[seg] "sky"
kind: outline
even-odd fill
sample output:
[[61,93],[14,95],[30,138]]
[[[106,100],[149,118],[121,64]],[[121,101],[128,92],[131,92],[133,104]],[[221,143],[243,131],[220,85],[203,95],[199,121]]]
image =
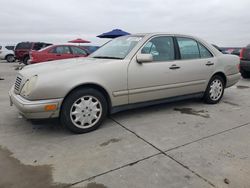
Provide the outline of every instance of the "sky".
[[65,43],[70,40],[77,38],[81,38],[92,41],[93,45],[99,45],[107,41],[104,39],[100,39],[95,36],[116,28],[122,29],[131,33],[160,32],[188,34],[202,38],[211,43],[221,46],[231,46],[238,47],[245,46],[250,43],[250,0],[185,0],[93,0],[89,1],[83,0],[0,0],[0,44],[13,44],[23,41],[39,41],[57,43]]

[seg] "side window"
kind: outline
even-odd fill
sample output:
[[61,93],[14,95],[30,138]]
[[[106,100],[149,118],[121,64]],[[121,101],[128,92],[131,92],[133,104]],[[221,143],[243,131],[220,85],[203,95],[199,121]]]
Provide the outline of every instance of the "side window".
[[56,47],[55,47],[51,49],[50,49],[49,53],[56,53]]
[[72,51],[74,55],[87,55],[86,51],[82,49],[77,47],[71,46]]
[[146,54],[150,54],[150,53],[154,56],[158,55],[160,54],[156,51],[156,47],[151,41],[149,42],[145,45],[141,51],[141,53]]
[[179,37],[177,37],[177,40],[180,52],[181,58],[182,59],[196,59],[200,58],[199,48],[197,42],[195,40],[187,38]]
[[145,46],[142,48],[141,53],[146,54],[152,54],[153,58],[153,61],[166,61],[173,60],[175,59],[175,55],[173,39],[174,38],[166,36],[162,36],[160,37],[156,37],[147,42]]
[[202,58],[209,58],[214,56],[210,53],[212,52],[209,52],[209,50],[201,44],[199,42],[198,46],[199,44],[200,56]]
[[58,46],[54,48],[50,51],[50,53],[65,54],[71,54],[69,47],[65,46]]

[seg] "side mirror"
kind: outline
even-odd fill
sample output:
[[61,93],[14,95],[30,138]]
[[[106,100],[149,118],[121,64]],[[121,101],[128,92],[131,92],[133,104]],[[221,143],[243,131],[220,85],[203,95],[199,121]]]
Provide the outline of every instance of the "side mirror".
[[152,54],[143,54],[139,53],[141,54],[137,54],[136,58],[138,63],[143,63],[152,62],[153,61],[153,57]]

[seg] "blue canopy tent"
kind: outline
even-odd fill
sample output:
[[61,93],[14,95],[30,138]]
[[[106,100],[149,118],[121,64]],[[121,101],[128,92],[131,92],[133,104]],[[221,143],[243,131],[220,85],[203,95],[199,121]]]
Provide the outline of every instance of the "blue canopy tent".
[[109,32],[103,33],[102,34],[97,36],[97,37],[102,38],[113,38],[111,39],[126,35],[130,35],[130,33],[124,31],[119,29],[115,29]]

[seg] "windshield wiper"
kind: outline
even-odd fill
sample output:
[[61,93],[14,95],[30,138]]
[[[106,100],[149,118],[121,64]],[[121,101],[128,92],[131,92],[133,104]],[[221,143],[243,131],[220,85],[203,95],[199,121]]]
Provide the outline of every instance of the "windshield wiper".
[[119,57],[106,56],[94,56],[93,58],[107,59],[124,59]]

